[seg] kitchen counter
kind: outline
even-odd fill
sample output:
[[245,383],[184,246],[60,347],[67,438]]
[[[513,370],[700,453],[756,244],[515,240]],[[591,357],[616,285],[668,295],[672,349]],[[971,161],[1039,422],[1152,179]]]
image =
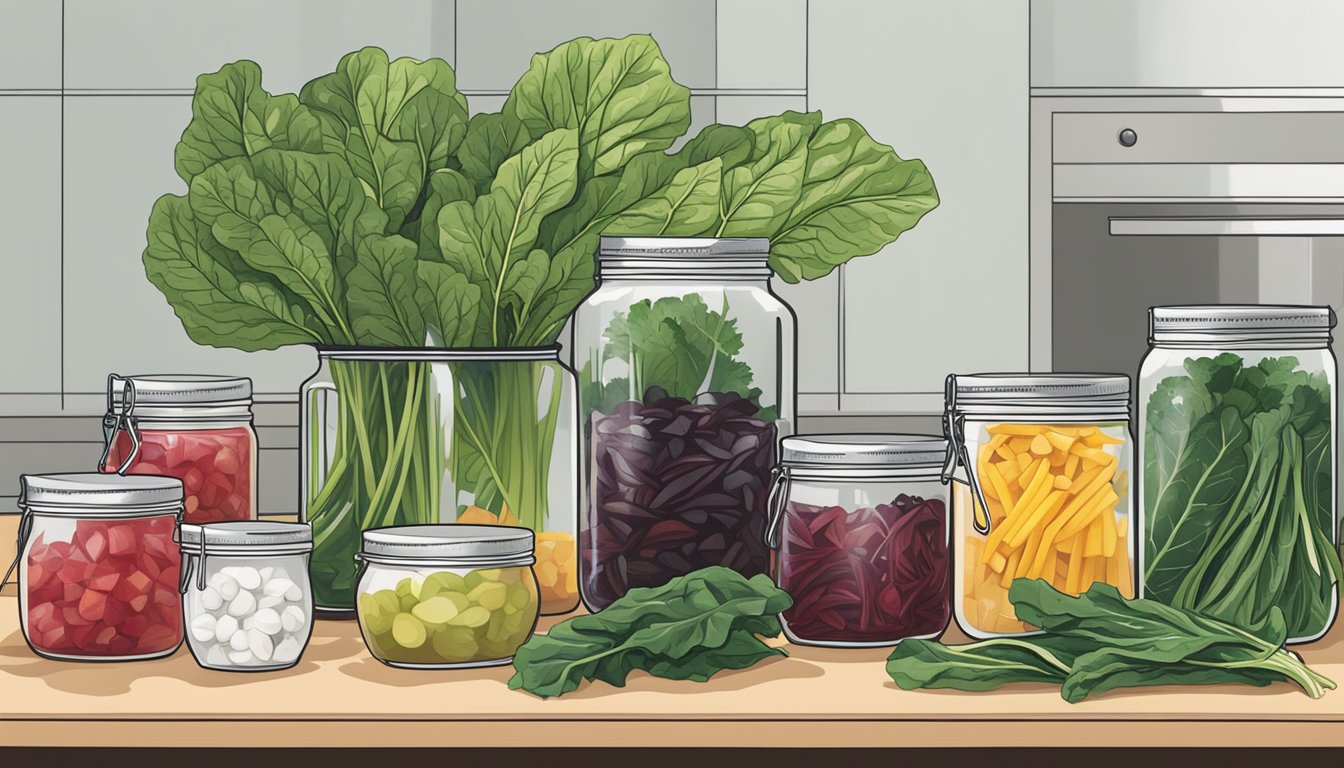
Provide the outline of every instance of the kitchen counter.
[[[506,688],[512,667],[462,671],[410,671],[388,668],[368,656],[353,622],[320,622],[299,666],[283,672],[239,674],[198,669],[185,647],[171,658],[148,662],[107,664],[60,663],[38,658],[24,645],[12,586],[0,600],[0,746],[450,746],[1037,746],[1344,746],[1344,689],[1313,701],[1285,682],[1264,689],[1232,686],[1116,692],[1070,706],[1051,688],[1029,684],[982,694],[898,690],[884,674],[885,649],[846,651],[790,646],[790,655],[743,671],[722,673],[704,684],[658,680],[636,672],[624,690],[594,683],[560,699],[544,700]],[[1326,676],[1344,682],[1344,625],[1338,625],[1326,639],[1301,650],[1307,661]]]

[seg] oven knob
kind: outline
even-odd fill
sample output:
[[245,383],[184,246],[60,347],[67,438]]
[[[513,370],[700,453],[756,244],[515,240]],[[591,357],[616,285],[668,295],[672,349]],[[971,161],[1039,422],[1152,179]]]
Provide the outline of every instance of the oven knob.
[[1125,147],[1132,147],[1137,143],[1138,137],[1136,132],[1132,129],[1128,128],[1123,128],[1118,135],[1118,140],[1121,145]]

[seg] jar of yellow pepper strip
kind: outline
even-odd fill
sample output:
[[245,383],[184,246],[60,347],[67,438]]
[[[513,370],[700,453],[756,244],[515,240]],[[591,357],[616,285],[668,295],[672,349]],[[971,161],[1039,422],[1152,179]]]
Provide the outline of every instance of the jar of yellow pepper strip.
[[945,427],[949,443],[947,475],[958,482],[953,496],[954,612],[958,625],[969,635],[980,638],[1027,633],[1034,629],[1017,618],[1007,595],[1014,578],[1042,578],[1069,595],[1084,592],[1095,582],[1111,583],[1127,596],[1134,595],[1136,546],[1129,489],[1132,460],[1128,377],[1120,375],[1060,374],[978,374],[947,377]]

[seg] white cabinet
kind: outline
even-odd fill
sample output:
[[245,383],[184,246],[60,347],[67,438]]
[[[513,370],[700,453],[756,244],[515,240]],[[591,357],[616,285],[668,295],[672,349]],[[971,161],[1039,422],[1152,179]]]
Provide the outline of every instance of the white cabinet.
[[1340,45],[1344,23],[1344,4],[1336,0],[1128,0],[1031,0],[1031,74],[1033,87],[1185,88],[1344,87],[1344,46]]
[[1028,362],[1028,0],[951,0],[933,3],[910,0],[829,0],[810,7],[808,89],[810,106],[830,118],[851,116],[904,157],[918,157],[928,164],[942,203],[907,234],[879,254],[855,260],[844,268],[842,297],[843,349],[840,407],[844,413],[926,414],[939,412],[946,373],[1026,369]]

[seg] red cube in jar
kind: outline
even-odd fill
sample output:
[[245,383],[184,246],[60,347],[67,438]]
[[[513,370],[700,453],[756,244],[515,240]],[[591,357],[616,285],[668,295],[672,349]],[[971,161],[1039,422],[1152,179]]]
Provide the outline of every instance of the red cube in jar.
[[195,524],[256,519],[256,477],[257,443],[251,420],[251,382],[245,378],[206,376],[155,376],[109,377],[109,411],[104,421],[114,434],[100,471],[169,476],[183,480],[185,521]]
[[179,589],[180,553],[173,540],[182,498],[182,482],[173,478],[150,476],[125,477],[103,474],[23,475],[23,517],[19,572],[21,627],[29,646],[40,655],[67,660],[125,660],[155,658],[173,653],[184,639]]

